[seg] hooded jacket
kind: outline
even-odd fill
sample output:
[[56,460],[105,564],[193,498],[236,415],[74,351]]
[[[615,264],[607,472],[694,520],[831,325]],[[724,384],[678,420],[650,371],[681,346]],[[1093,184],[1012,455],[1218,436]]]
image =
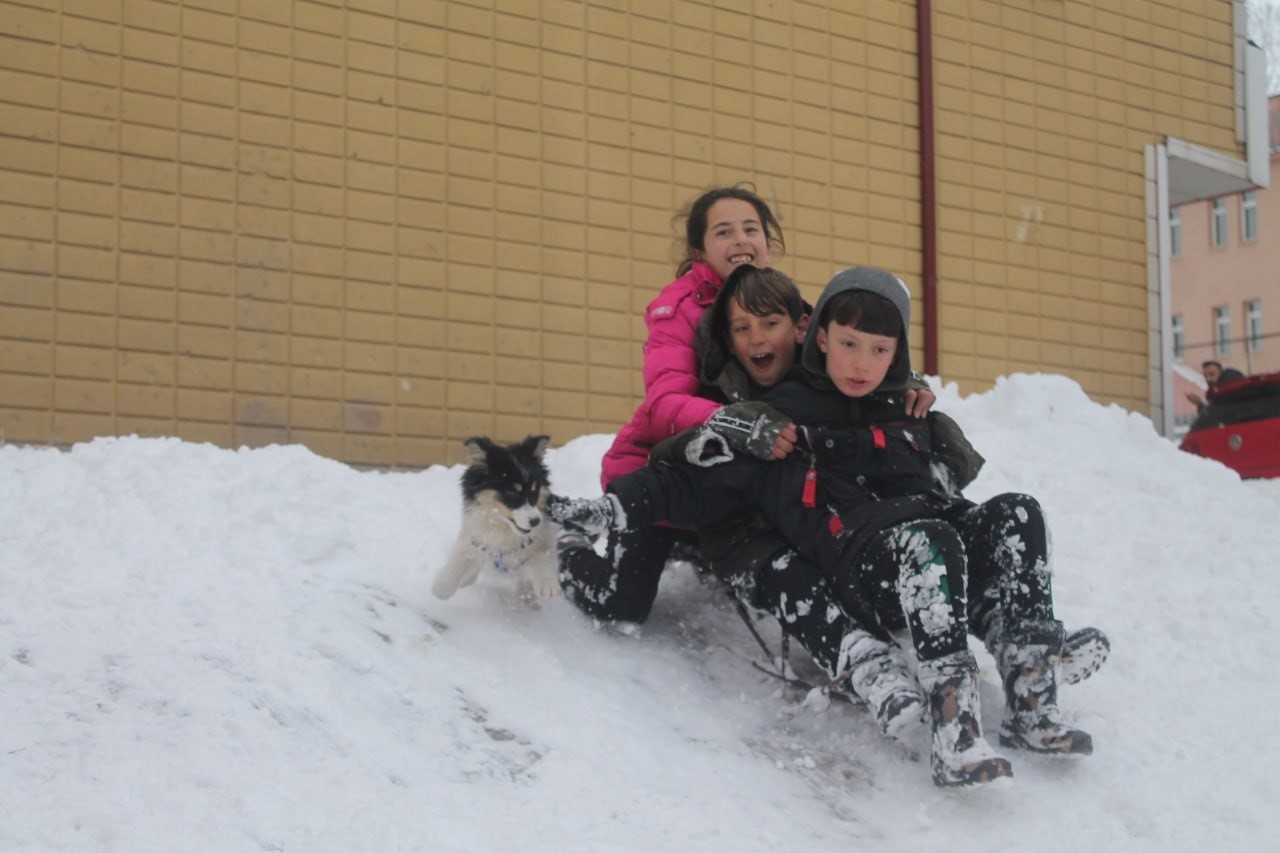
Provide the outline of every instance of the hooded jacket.
[[[763,398],[802,425],[809,452],[808,469],[800,479],[792,472],[780,498],[795,505],[789,508],[784,503],[778,510],[794,520],[787,537],[808,536],[846,565],[877,532],[906,521],[934,516],[955,502],[935,481],[931,467],[931,432],[928,420],[906,416],[904,394],[911,377],[909,337],[910,299],[906,286],[889,272],[867,267],[856,267],[839,272],[829,283],[816,304],[803,345],[799,368]],[[903,324],[895,357],[879,388],[862,398],[852,398],[840,392],[825,374],[825,355],[818,346],[817,335],[825,309],[835,296],[860,289],[886,298],[897,310]],[[801,507],[827,510],[806,515]]]
[[702,424],[722,406],[719,402],[699,396],[698,359],[694,349],[695,329],[703,313],[714,301],[722,286],[721,279],[709,265],[694,261],[690,270],[666,286],[645,310],[647,337],[644,347],[643,379],[646,391],[644,399],[629,422],[621,428],[602,460],[602,485],[645,466],[650,451],[657,443],[686,429]]

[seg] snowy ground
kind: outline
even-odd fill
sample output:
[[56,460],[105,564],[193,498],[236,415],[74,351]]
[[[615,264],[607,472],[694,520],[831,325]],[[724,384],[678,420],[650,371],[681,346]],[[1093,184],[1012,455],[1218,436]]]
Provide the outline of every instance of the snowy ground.
[[[430,597],[430,581],[458,528],[457,467],[396,474],[359,472],[294,446],[232,452],[173,440],[103,439],[64,452],[3,446],[0,455],[0,848],[6,851],[836,851],[1257,851],[1277,849],[1280,751],[1274,733],[1280,689],[1273,661],[1280,481],[1244,482],[1219,465],[1178,452],[1141,417],[1091,403],[1073,382],[1053,376],[1017,376],[968,399],[942,388],[939,407],[955,415],[990,461],[969,496],[1019,489],[1040,497],[1054,526],[1057,610],[1070,627],[1097,624],[1114,640],[1113,659],[1092,680],[1063,690],[1063,707],[1096,741],[1093,758],[1065,763],[1014,753],[1015,783],[1006,789],[945,792],[933,788],[926,762],[879,738],[865,710],[841,704],[817,711],[752,667],[760,652],[722,593],[679,566],[667,572],[652,621],[632,635],[598,629],[559,598],[531,612],[494,576],[442,603]],[[560,492],[592,495],[607,436],[586,436],[552,452],[551,467]],[[982,651],[986,724],[994,729],[1000,711],[990,658]]]

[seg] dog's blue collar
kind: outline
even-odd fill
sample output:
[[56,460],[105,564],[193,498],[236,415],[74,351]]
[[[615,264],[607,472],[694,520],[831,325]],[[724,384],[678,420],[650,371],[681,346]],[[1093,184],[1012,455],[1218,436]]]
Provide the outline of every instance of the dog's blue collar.
[[492,558],[494,569],[501,573],[508,573],[513,567],[508,565],[506,560],[514,555],[518,554],[533,544],[536,537],[534,533],[530,533],[526,538],[513,548],[502,550],[495,549],[488,543],[474,537],[471,538],[471,545],[475,548],[486,553]]

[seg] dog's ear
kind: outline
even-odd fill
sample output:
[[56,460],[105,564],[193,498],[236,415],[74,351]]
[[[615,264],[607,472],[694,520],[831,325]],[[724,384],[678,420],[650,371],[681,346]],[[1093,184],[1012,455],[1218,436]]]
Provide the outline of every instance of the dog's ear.
[[528,453],[538,460],[542,460],[545,452],[549,445],[550,439],[548,435],[529,435],[520,445],[521,451]]
[[464,445],[468,450],[470,454],[470,465],[487,464],[488,454],[497,447],[488,437],[482,436],[474,436],[464,441]]

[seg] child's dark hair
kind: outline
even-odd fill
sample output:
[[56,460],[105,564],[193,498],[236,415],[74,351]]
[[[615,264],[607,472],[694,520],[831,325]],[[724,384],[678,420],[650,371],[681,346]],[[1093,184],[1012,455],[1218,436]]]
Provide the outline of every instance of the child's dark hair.
[[707,228],[709,210],[718,201],[729,198],[745,201],[752,205],[758,216],[771,252],[780,256],[785,252],[785,245],[780,224],[768,205],[754,190],[753,184],[742,182],[729,187],[717,187],[704,192],[676,217],[676,221],[683,220],[685,233],[683,250],[684,256],[677,267],[677,277],[686,273],[705,250],[705,236]]
[[833,296],[824,306],[819,325],[825,329],[832,323],[848,326],[865,333],[886,336],[901,340],[903,333],[901,314],[890,300],[868,290],[848,290]]
[[731,299],[739,303],[747,313],[760,317],[776,314],[785,314],[797,323],[806,312],[806,305],[795,282],[783,273],[771,268],[758,268],[748,264],[743,264],[733,270],[723,285],[724,305]]

